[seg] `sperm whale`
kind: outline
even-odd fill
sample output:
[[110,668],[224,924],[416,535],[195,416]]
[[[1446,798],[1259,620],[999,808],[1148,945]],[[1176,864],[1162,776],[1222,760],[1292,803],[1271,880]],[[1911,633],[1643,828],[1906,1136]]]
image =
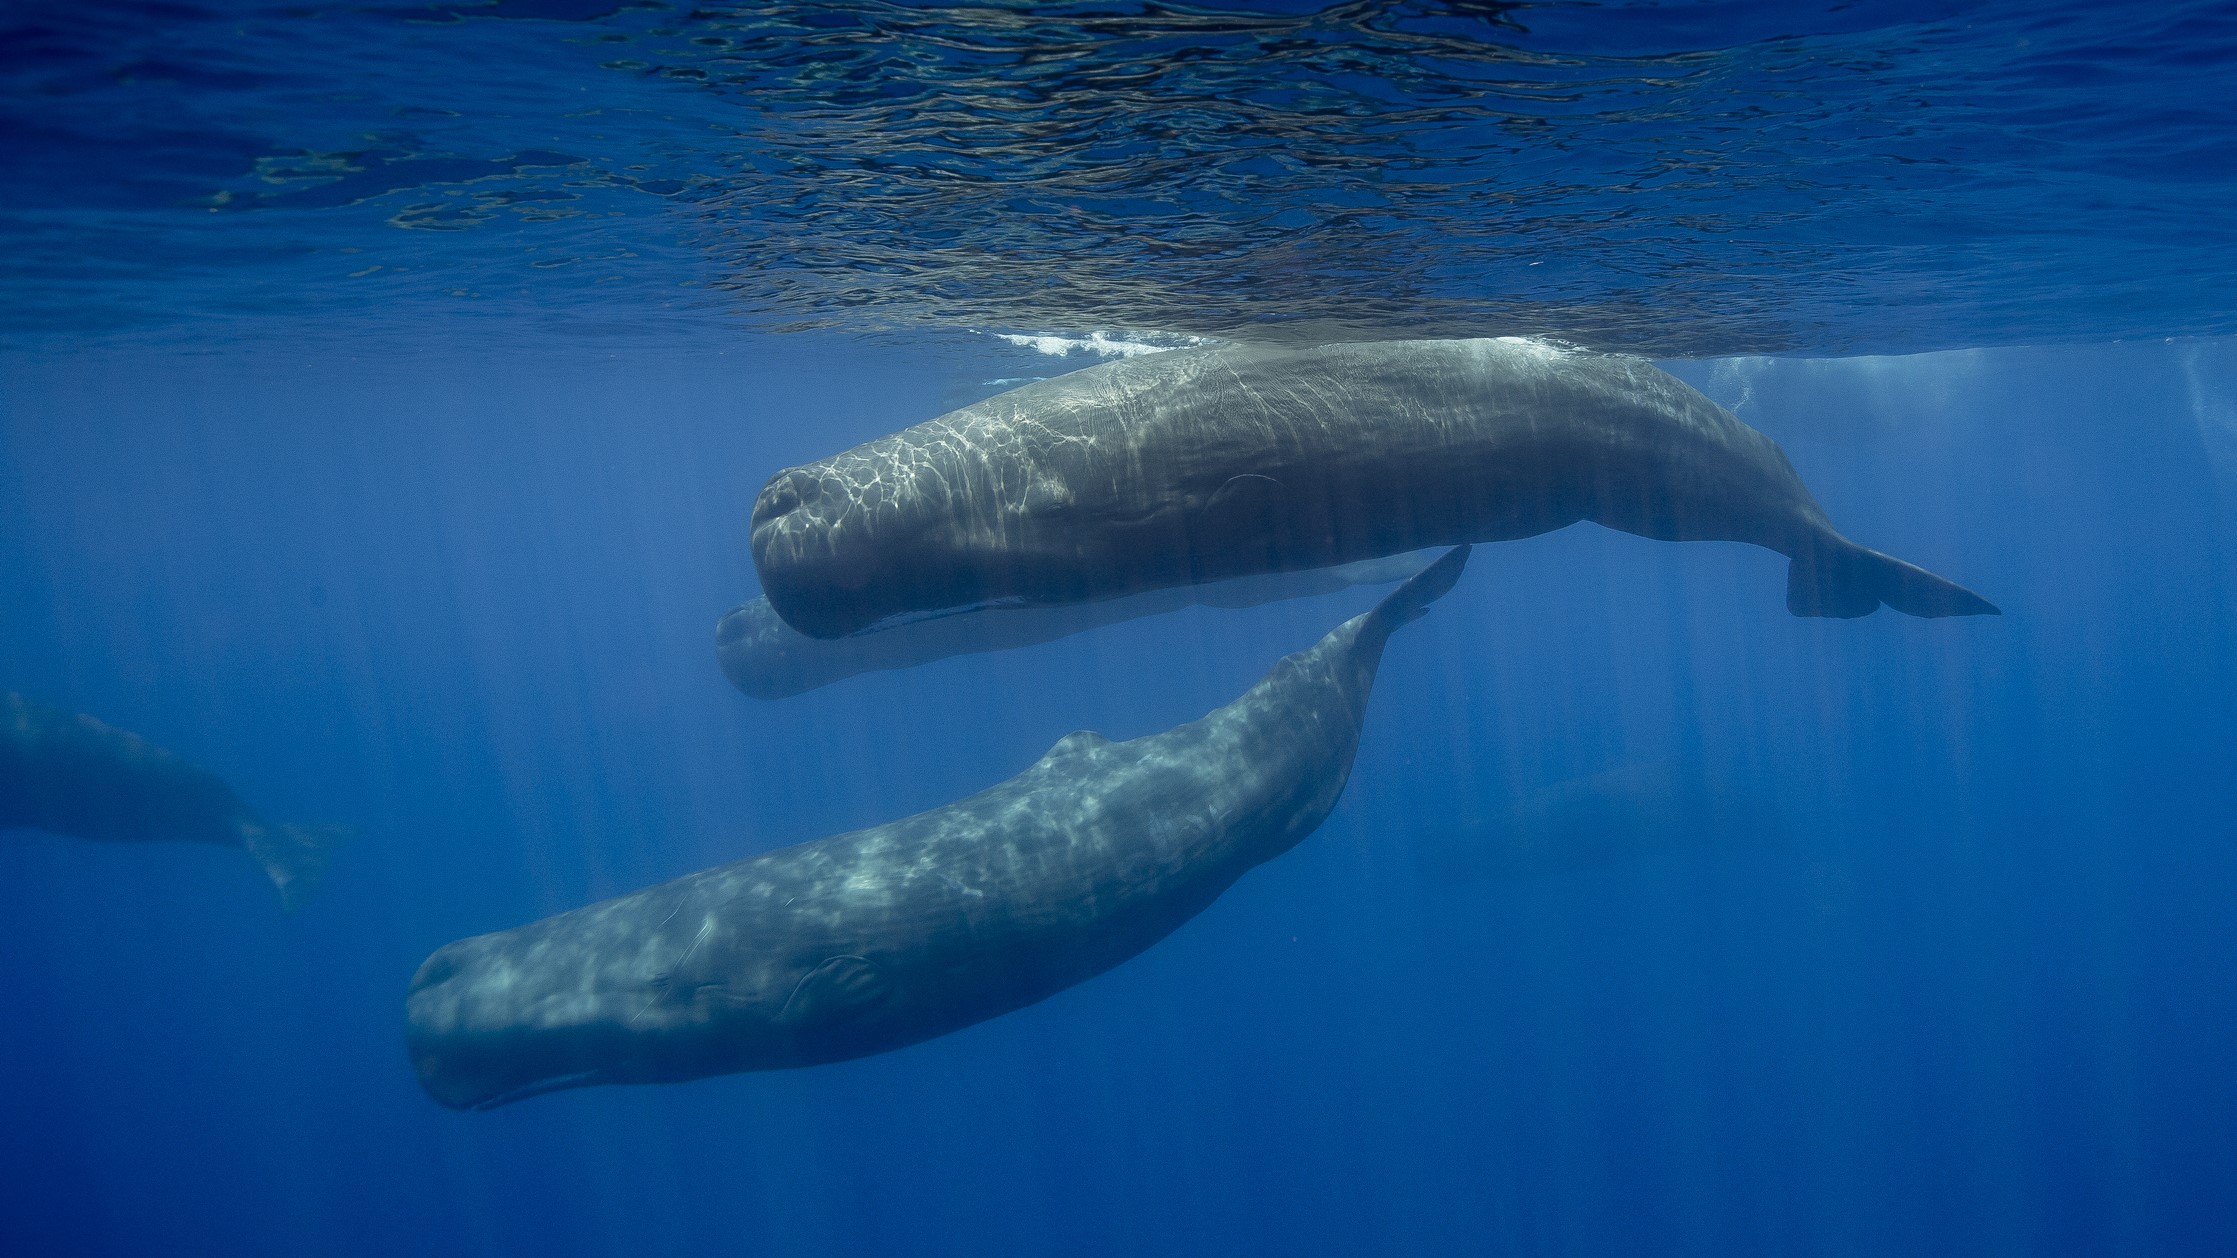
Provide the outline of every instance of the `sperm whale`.
[[11,693],[0,697],[0,829],[33,829],[88,839],[118,841],[182,840],[245,849],[265,871],[289,909],[297,908],[324,871],[332,845],[348,833],[337,827],[306,827],[265,822],[220,778],[133,733]]
[[1996,607],[1957,584],[1851,541],[1834,528],[1776,443],[1648,361],[1503,338],[1337,344],[1306,348],[1228,346],[1136,357],[1041,381],[772,477],[753,507],[749,543],[766,598],[785,622],[809,637],[837,638],[898,617],[978,605],[1060,605],[1256,574],[1315,569],[1433,546],[1525,538],[1587,520],[1654,539],[1752,542],[1790,557],[1786,605],[1798,616],[1858,617],[1884,604],[1917,617],[1994,614]]
[[1389,636],[1452,586],[1467,558],[1464,547],[1451,552],[1309,649],[1287,657],[1241,697],[1201,718],[1156,735],[1115,743],[1085,730],[1068,735],[1021,774],[953,804],[895,822],[780,849],[526,925],[447,944],[428,957],[412,981],[406,1004],[407,1046],[419,1079],[434,1099],[453,1108],[487,1108],[566,1087],[689,1080],[717,1074],[834,1062],[903,1047],[1031,1004],[1121,964],[1201,912],[1248,870],[1287,851],[1321,825],[1346,785],[1381,655]]

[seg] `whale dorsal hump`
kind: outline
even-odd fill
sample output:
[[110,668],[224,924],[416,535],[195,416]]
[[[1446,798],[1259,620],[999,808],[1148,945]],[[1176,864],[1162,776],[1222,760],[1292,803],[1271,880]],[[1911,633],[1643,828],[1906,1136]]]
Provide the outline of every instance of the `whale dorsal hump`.
[[1107,745],[1110,740],[1096,732],[1083,729],[1067,734],[1053,745],[1043,759],[1055,759],[1083,753]]
[[891,988],[886,972],[875,963],[859,956],[841,955],[824,960],[802,977],[778,1016],[778,1023],[804,1031],[848,1022],[876,1007],[888,997]]

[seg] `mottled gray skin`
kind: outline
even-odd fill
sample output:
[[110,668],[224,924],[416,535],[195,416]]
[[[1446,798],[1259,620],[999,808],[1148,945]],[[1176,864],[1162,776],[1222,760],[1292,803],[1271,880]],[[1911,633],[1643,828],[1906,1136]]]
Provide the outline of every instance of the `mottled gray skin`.
[[245,849],[264,869],[290,909],[297,907],[324,869],[328,850],[342,830],[266,824],[218,777],[135,734],[10,693],[0,697],[0,829],[34,829],[86,839],[117,841],[188,841]]
[[1054,607],[1006,606],[904,622],[834,640],[810,638],[787,626],[764,597],[754,599],[728,612],[717,625],[715,650],[724,673],[741,692],[760,699],[777,699],[804,693],[862,673],[909,668],[960,655],[1019,649],[1121,622],[1197,605],[1236,608],[1404,580],[1421,571],[1432,560],[1428,553],[1413,553],[1304,573],[1278,574],[1157,591],[1107,601]]
[[1791,557],[1788,604],[1797,615],[1863,616],[1884,602],[1917,616],[1994,613],[1992,605],[1943,579],[1850,542],[1834,529],[1775,443],[1646,361],[1501,338],[1176,351],[1116,362],[1032,384],[772,478],[753,508],[750,545],[768,602],[803,635],[836,638],[896,616],[988,603],[1067,604],[1253,574],[1318,568],[1433,546],[1523,538],[1587,520],[1656,539],[1753,542]]
[[899,1048],[1026,1006],[1120,964],[1181,926],[1251,868],[1288,850],[1321,824],[1346,784],[1378,663],[1388,635],[1451,586],[1466,558],[1457,550],[1307,651],[1287,657],[1245,695],[1204,717],[1161,734],[1115,743],[1085,731],[1069,735],[1020,775],[961,801],[914,817],[753,857],[515,929],[454,942],[434,952],[414,978],[407,1002],[408,1049],[423,1086],[445,1106],[485,1108],[568,1086],[679,1081],[723,1073],[833,1062]]

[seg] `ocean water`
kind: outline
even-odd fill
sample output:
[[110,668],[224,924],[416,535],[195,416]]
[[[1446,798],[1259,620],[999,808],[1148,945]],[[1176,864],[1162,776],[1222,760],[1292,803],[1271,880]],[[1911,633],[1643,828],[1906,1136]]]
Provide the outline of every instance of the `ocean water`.
[[[0,835],[0,1251],[25,1254],[2220,1254],[2237,1252],[2237,307],[2237,10],[2218,4],[677,6],[506,2],[313,8],[241,3],[0,7],[0,687],[133,730],[222,775],[267,817],[354,828],[311,903],[290,915],[240,852]],[[1368,588],[1243,609],[1201,607],[761,702],[733,691],[714,660],[716,618],[757,591],[744,522],[767,476],[1031,379],[1104,361],[1093,347],[1432,335],[1528,335],[1649,355],[1778,441],[1844,532],[1981,590],[2001,618],[1797,620],[1777,555],[1738,545],[1657,543],[1589,526],[1478,549],[1460,586],[1390,644],[1346,795],[1324,827],[1141,957],[1038,1005],[912,1048],[831,1067],[558,1093],[481,1114],[446,1111],[421,1092],[403,1048],[404,988],[430,950],[761,851],[937,807],[1015,773],[1074,728],[1132,738],[1202,715],[1375,598]]]

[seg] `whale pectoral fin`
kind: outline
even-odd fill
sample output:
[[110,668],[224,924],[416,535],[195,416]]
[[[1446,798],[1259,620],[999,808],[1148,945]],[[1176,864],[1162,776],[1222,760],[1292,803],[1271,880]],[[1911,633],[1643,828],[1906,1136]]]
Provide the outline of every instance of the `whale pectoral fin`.
[[873,962],[858,956],[835,956],[827,959],[803,976],[777,1017],[778,1023],[794,1030],[811,1030],[843,1024],[864,1015],[885,1001],[891,992],[887,973]]

